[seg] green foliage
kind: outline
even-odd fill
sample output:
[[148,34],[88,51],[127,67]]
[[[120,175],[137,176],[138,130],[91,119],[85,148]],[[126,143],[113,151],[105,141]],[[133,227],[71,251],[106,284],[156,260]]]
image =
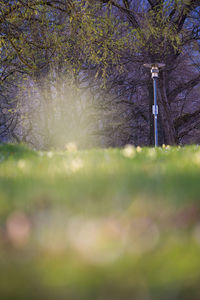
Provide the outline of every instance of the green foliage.
[[1,159],[3,160],[7,158],[12,158],[14,159],[22,157],[26,157],[26,156],[30,158],[30,159],[37,155],[37,153],[33,150],[32,150],[26,146],[22,144],[21,145],[11,144],[6,144],[2,143],[1,145],[0,143],[0,149]]
[[129,29],[126,22],[122,22],[113,14],[111,9],[112,7],[109,3],[102,8],[102,4],[100,2],[86,1],[81,2],[77,1],[76,4],[76,9],[70,17],[70,21],[72,28],[72,30],[76,35],[78,47],[79,47],[82,54],[82,58],[89,63],[99,66],[97,70],[97,75],[101,72],[103,78],[106,78],[107,71],[109,64],[114,64],[119,65],[120,51],[125,51],[128,47],[128,37],[127,33]]
[[180,34],[175,23],[170,20],[169,13],[171,9],[171,1],[169,1],[168,5],[163,6],[163,4],[158,5],[155,10],[149,10],[148,12],[144,12],[142,18],[140,27],[131,31],[131,34],[133,38],[133,47],[135,51],[142,51],[148,53],[145,55],[152,57],[157,56],[155,57],[160,57],[160,61],[165,61],[166,57],[172,52],[181,51],[181,41]]
[[[122,69],[121,59],[126,52],[136,53],[140,53],[149,59],[155,57],[161,60],[165,60],[169,54],[181,51],[185,35],[184,28],[179,28],[181,16],[189,14],[191,7],[190,1],[162,1],[151,9],[147,10],[144,4],[139,12],[133,8],[129,11],[119,4],[111,1],[98,1],[88,0],[82,1],[74,0],[67,3],[61,1],[56,4],[52,1],[34,1],[30,2],[16,1],[2,5],[0,18],[2,24],[7,24],[9,30],[2,32],[1,40],[0,42],[5,56],[9,57],[17,54],[22,67],[34,73],[36,69],[41,69],[50,63],[61,60],[70,65],[71,69],[76,72],[80,70],[81,66],[86,63],[91,64],[97,67],[97,75],[101,74],[101,76],[105,79],[112,64]],[[137,25],[133,25],[130,21],[134,17],[137,21]]]
[[75,145],[69,143],[65,152],[30,152],[25,146],[1,145],[0,187],[0,297],[4,299],[89,299],[152,299],[197,300],[199,296],[200,262],[199,258],[200,242],[199,216],[200,212],[199,195],[200,153],[199,145],[181,148],[134,148],[130,146],[123,149],[77,151]]

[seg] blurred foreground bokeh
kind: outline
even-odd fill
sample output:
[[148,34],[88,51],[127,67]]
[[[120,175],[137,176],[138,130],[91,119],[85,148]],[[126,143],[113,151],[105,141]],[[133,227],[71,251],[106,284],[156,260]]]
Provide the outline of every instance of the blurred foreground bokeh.
[[0,299],[31,299],[114,300],[128,299],[145,300],[200,300],[200,211],[199,193],[200,163],[200,148],[196,146],[177,148],[164,147],[158,149],[127,146],[123,149],[117,149],[78,151],[74,145],[70,143],[64,152],[34,152],[22,146],[0,145]]

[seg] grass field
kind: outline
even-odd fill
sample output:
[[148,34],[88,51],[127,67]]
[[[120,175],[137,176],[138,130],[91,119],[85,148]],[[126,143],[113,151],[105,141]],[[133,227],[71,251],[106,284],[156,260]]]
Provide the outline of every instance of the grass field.
[[85,300],[176,300],[200,300],[200,146],[145,148],[127,146],[122,149],[97,149],[77,151],[75,145],[69,144],[65,152],[35,152],[22,145],[8,145],[0,144],[0,300],[26,299]]

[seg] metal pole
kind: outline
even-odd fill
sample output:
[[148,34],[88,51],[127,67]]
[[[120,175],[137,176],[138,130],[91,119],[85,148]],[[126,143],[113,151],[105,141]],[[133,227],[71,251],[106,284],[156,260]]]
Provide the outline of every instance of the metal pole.
[[157,89],[156,85],[159,72],[159,68],[161,68],[165,67],[165,65],[164,63],[160,63],[154,62],[156,63],[148,63],[144,64],[144,67],[149,68],[151,68],[151,72],[153,80],[154,99],[153,111],[154,117],[154,135],[155,147],[159,146],[158,145],[158,134],[157,121],[158,113],[157,96]]
[[157,89],[156,85],[157,77],[153,77],[154,93],[154,135],[155,147],[159,146],[158,145],[158,136],[157,121],[158,110],[157,101]]

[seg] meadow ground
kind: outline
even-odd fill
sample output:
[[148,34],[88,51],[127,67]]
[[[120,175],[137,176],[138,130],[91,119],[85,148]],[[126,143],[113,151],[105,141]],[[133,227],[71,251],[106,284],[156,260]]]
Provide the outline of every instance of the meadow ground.
[[124,299],[149,300],[200,300],[200,150],[199,146],[151,148],[136,148],[129,146],[122,149],[96,149],[77,151],[75,145],[69,144],[67,150],[62,152],[35,152],[21,145],[1,145],[0,146],[0,300],[14,299],[99,300],[120,300]]

